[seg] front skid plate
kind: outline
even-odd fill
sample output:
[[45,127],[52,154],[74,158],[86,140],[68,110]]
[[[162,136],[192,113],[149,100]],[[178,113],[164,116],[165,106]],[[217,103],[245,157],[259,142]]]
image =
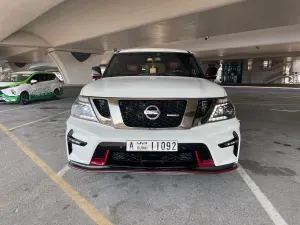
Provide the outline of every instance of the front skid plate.
[[69,166],[72,168],[83,171],[88,172],[117,172],[119,173],[124,172],[145,173],[174,173],[195,174],[199,173],[203,174],[207,173],[210,174],[214,174],[223,173],[235,170],[239,167],[236,163],[221,166],[208,168],[198,168],[192,169],[181,167],[168,167],[170,168],[162,167],[164,168],[158,167],[154,168],[150,167],[127,167],[121,166],[123,167],[105,166],[91,166],[71,161],[69,161]]

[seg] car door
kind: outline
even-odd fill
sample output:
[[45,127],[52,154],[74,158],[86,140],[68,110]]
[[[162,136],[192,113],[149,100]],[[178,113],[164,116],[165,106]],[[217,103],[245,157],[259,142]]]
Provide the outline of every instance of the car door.
[[[41,74],[35,74],[29,81],[29,86],[28,90],[30,97],[30,99],[39,99],[42,91],[41,91],[42,89],[42,85],[43,87],[42,81],[41,83],[42,77],[39,75]],[[37,82],[32,84],[31,82],[32,80],[36,80]]]
[[52,80],[50,76],[50,74],[44,73],[40,74],[39,73],[40,83],[41,83],[40,96],[41,99],[47,99],[52,97],[52,93],[51,86]]
[[44,89],[44,94],[45,98],[52,98],[53,96],[53,92],[55,88],[56,80],[56,76],[54,74],[48,73],[50,74],[44,74],[44,79],[43,83]]

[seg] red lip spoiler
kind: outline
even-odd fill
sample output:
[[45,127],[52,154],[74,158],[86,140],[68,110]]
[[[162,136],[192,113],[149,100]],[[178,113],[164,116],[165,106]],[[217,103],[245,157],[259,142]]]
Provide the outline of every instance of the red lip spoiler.
[[103,166],[103,167],[99,166],[99,168],[95,168],[95,166],[91,166],[94,167],[90,169],[88,165],[83,165],[75,163],[71,162],[70,160],[69,165],[70,167],[80,171],[89,172],[95,172],[116,173],[139,173],[143,174],[148,173],[163,174],[172,174],[176,175],[185,174],[219,174],[229,172],[237,169],[239,165],[232,166],[228,168],[219,168],[219,170],[211,171],[203,169],[205,168],[185,169],[169,169],[161,170],[157,169],[157,170],[149,168],[142,169],[138,168],[128,168],[124,169],[120,168],[115,168],[107,166]]

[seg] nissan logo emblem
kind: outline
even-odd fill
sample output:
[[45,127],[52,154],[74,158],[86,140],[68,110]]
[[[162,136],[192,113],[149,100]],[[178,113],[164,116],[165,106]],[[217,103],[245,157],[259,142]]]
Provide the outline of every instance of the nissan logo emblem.
[[155,120],[159,117],[161,113],[158,107],[154,105],[151,105],[147,107],[144,111],[144,115],[150,120]]

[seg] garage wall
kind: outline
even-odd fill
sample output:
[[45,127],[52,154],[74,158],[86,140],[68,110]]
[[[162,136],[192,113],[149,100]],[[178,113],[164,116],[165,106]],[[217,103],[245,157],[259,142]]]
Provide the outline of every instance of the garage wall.
[[283,60],[272,60],[272,65],[270,68],[264,69],[263,68],[264,61],[267,61],[264,59],[255,59],[253,60],[252,69],[248,71],[248,60],[245,60],[244,62],[242,83],[261,84],[265,83],[281,75],[282,75]]

